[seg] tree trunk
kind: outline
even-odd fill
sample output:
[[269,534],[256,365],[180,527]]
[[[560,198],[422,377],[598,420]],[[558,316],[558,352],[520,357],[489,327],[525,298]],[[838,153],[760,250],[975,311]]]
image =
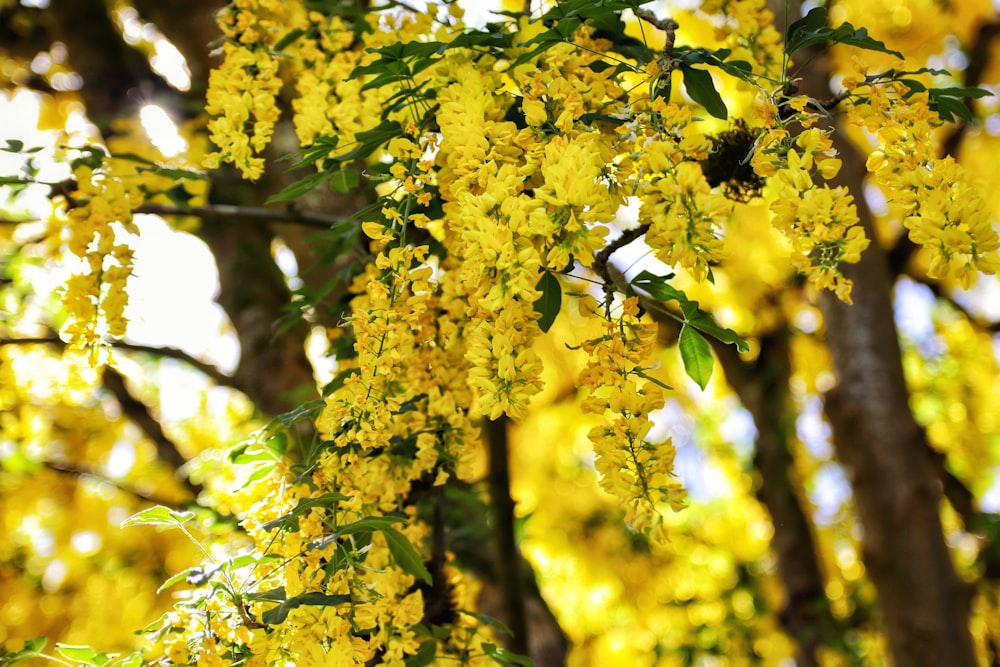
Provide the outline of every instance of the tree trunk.
[[[942,495],[940,483],[923,429],[917,424],[911,412],[893,314],[892,283],[884,250],[873,242],[858,264],[844,267],[844,274],[854,281],[854,305],[848,305],[825,293],[821,300],[837,386],[826,395],[826,413],[831,424],[836,455],[847,469],[864,532],[863,557],[877,592],[890,653],[897,667],[941,666],[974,667],[976,661],[968,626],[970,589],[958,578],[945,542],[940,517]],[[853,192],[862,192],[864,165],[856,150],[842,141],[837,147],[844,161],[844,179]],[[870,214],[862,200],[857,205],[869,238],[875,238]]]
[[[960,579],[952,562],[940,518],[942,494],[939,476],[923,429],[916,422],[910,409],[894,315],[892,296],[893,281],[886,252],[877,243],[871,213],[864,199],[865,157],[848,141],[842,127],[833,137],[844,166],[834,184],[846,186],[855,196],[860,221],[872,243],[858,264],[842,266],[845,276],[853,281],[853,305],[844,304],[828,291],[819,297],[837,385],[825,397],[826,414],[831,425],[836,455],[847,471],[863,532],[863,560],[877,592],[889,654],[896,667],[973,667],[977,664],[969,627],[970,588]],[[830,98],[829,62],[822,52],[797,53],[795,61],[808,64],[801,70],[800,92],[817,99]],[[777,28],[801,15],[799,0],[787,4],[787,13],[775,11]]]

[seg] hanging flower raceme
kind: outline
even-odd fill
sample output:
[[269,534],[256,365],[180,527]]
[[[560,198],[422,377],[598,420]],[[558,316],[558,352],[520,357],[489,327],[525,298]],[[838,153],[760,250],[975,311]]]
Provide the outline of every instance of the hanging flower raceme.
[[[841,164],[832,145],[829,132],[815,128],[818,116],[807,108],[809,99],[802,95],[786,101],[791,113],[786,119],[780,115],[776,106],[769,101],[758,114],[767,124],[751,162],[757,175],[770,177],[774,190],[770,208],[774,227],[784,234],[792,246],[792,264],[815,288],[832,290],[843,301],[851,303],[852,281],[842,274],[841,263],[856,263],[870,242],[860,224],[853,198],[844,187],[830,188],[827,184],[817,185],[818,180],[830,180],[838,174]],[[807,129],[796,135],[791,134],[787,128],[793,122]]]
[[583,312],[603,320],[605,335],[586,341],[581,346],[588,355],[588,364],[579,377],[579,385],[589,391],[582,407],[585,411],[604,416],[606,422],[593,428],[588,435],[594,446],[595,462],[602,488],[620,500],[625,510],[625,520],[635,531],[649,531],[654,540],[664,538],[661,512],[668,508],[681,509],[685,496],[682,486],[673,474],[675,450],[670,438],[658,443],[650,442],[647,437],[653,425],[650,415],[663,407],[665,399],[662,389],[646,376],[656,336],[656,324],[640,320],[637,297],[631,297],[614,306],[619,312],[614,316],[602,309],[591,296],[582,301]]
[[712,263],[719,261],[722,255],[722,229],[732,210],[732,203],[710,187],[698,162],[708,156],[709,140],[697,130],[691,118],[691,109],[657,99],[650,104],[655,120],[649,124],[660,129],[652,130],[636,139],[637,165],[641,180],[639,196],[641,201],[640,222],[649,225],[646,241],[661,261],[688,269],[697,281],[705,278]]
[[73,204],[68,210],[58,212],[53,222],[67,230],[66,245],[71,253],[84,261],[87,269],[68,278],[62,301],[67,310],[68,320],[64,330],[72,348],[91,350],[91,360],[94,364],[104,335],[119,337],[124,335],[127,322],[124,312],[128,302],[126,283],[132,272],[133,249],[125,244],[116,242],[116,228],[132,233],[139,233],[132,220],[133,211],[143,203],[144,196],[137,181],[119,173],[113,162],[103,161],[98,169],[88,165],[89,161],[79,161],[74,172],[77,189],[70,201],[62,200],[61,204]]
[[276,104],[276,96],[283,83],[277,73],[278,63],[267,51],[252,49],[244,45],[227,42],[224,46],[224,62],[210,74],[206,111],[214,116],[208,123],[211,139],[219,150],[206,157],[206,166],[213,169],[223,162],[230,162],[237,166],[245,178],[255,181],[263,173],[264,161],[260,154],[269,142],[280,113]]
[[995,274],[1000,267],[1000,242],[983,195],[969,184],[964,168],[950,157],[936,158],[928,138],[941,122],[929,107],[927,92],[906,95],[908,90],[902,84],[892,83],[879,86],[866,86],[863,91],[867,99],[865,104],[855,104],[850,107],[849,120],[878,136],[880,147],[868,157],[867,167],[875,182],[890,194],[890,201],[903,207],[903,221],[911,240],[930,252],[928,275],[933,278],[955,277],[966,289],[975,281],[979,273]]

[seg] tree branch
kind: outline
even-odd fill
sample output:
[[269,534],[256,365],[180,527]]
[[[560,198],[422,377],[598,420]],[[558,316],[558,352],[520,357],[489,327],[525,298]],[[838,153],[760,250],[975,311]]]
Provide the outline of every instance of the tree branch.
[[[166,436],[159,421],[154,417],[147,406],[132,395],[125,383],[124,377],[112,367],[108,366],[104,368],[104,386],[115,395],[125,416],[139,427],[153,443],[156,448],[158,458],[178,472],[188,461],[180,452],[175,443]],[[188,477],[177,474],[177,477],[196,498],[203,489],[202,485],[192,482]]]
[[671,18],[660,19],[651,11],[647,9],[635,9],[634,12],[638,18],[665,32],[666,37],[663,49],[663,55],[668,58],[672,52],[676,36],[676,31],[679,27],[679,24]]
[[506,416],[494,420],[487,420],[483,426],[489,458],[488,486],[494,512],[494,529],[497,545],[496,565],[497,580],[503,602],[506,622],[512,633],[510,651],[527,656],[529,647],[525,606],[519,570],[520,556],[515,536],[514,502],[510,495],[508,422]]
[[54,461],[43,461],[42,465],[46,468],[60,473],[77,477],[87,477],[134,496],[144,501],[178,510],[182,508],[176,503],[153,494],[147,493],[123,482],[112,479],[87,466]]
[[[215,366],[202,361],[177,348],[149,346],[130,343],[122,341],[107,341],[110,346],[116,349],[148,354],[178,360],[200,371],[220,385],[243,391],[235,382],[233,378],[224,373]],[[66,347],[66,342],[55,336],[36,337],[0,338],[0,345],[21,345],[44,344]]]
[[[150,412],[147,406],[132,396],[125,385],[123,377],[112,367],[104,367],[104,386],[116,396],[120,405],[124,416],[134,422],[154,444],[159,458],[177,471],[187,463],[187,459],[182,456],[174,443],[165,435],[159,422]],[[65,342],[54,336],[42,337],[0,338],[0,345],[22,345],[41,344],[65,347]],[[208,365],[194,359],[182,351],[167,347],[169,351],[162,355],[181,359],[199,368],[212,369],[208,374],[227,379],[221,372]],[[193,482],[185,477],[178,477],[184,485],[196,498],[200,493],[203,487]],[[119,343],[118,347],[129,347],[134,350],[159,354],[163,349]]]
[[206,221],[231,222],[235,220],[292,223],[307,227],[328,230],[333,226],[347,221],[349,219],[318,213],[300,211],[294,208],[276,209],[218,204],[203,206],[182,207],[159,204],[144,204],[133,211],[137,213],[152,214],[163,216],[194,216]]
[[593,269],[603,279],[606,292],[614,288],[614,282],[610,275],[609,268],[610,259],[613,253],[645,235],[650,227],[647,223],[638,227],[624,231],[618,238],[611,242],[594,255]]

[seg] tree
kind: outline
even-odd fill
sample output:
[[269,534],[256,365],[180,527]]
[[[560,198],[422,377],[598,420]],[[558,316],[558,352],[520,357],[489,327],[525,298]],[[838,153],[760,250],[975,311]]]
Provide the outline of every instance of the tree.
[[[103,666],[110,658],[78,643],[127,653],[114,664],[387,664],[564,662],[596,663],[701,664],[707,655],[737,663],[968,665],[997,660],[996,519],[980,507],[993,482],[998,365],[990,338],[998,325],[973,300],[994,287],[998,244],[985,153],[990,44],[997,31],[992,6],[911,3],[882,14],[852,1],[803,11],[752,0],[707,3],[684,13],[644,2],[565,2],[494,14],[482,28],[468,27],[457,3],[420,11],[403,3],[192,2],[114,6],[77,0],[44,8],[10,5],[1,14],[10,90],[34,89],[53,137],[48,148],[13,136],[4,232],[3,459],[3,520],[12,540],[3,553],[7,662],[43,655],[43,634],[66,641],[46,657]],[[159,214],[205,241],[219,270],[219,298],[241,346],[239,365],[230,375],[180,350],[130,343],[125,319],[134,256],[126,235],[143,233],[144,214]],[[222,416],[206,400],[190,419],[175,421],[156,407],[168,359],[230,392]],[[187,150],[167,156],[138,128],[135,99],[183,117]],[[192,76],[189,91],[167,85],[151,56],[170,42],[183,52]],[[926,330],[895,329],[903,294],[918,295]],[[305,342],[318,331],[335,370],[317,383]],[[129,625],[66,607],[119,599]],[[36,287],[45,271],[73,265],[58,300]],[[962,81],[940,68],[941,54],[968,54]],[[291,281],[274,260],[283,246],[303,269]],[[79,101],[95,131],[66,131]],[[820,496],[847,488],[829,480],[844,470],[852,493],[834,504]],[[712,483],[676,474],[699,458]],[[139,644],[118,632],[146,626]],[[34,221],[40,195],[51,212]]]

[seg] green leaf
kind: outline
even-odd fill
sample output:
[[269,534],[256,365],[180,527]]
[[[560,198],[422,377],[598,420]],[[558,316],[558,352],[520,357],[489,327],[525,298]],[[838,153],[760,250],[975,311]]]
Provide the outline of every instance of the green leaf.
[[647,293],[655,299],[664,302],[672,300],[687,302],[688,298],[683,292],[669,285],[666,281],[673,277],[673,274],[665,276],[658,276],[648,271],[642,271],[629,283],[634,287],[638,288]]
[[318,606],[335,606],[351,602],[351,595],[343,594],[330,595],[317,592],[308,592],[297,597],[301,605]]
[[265,461],[269,462],[274,461],[274,457],[269,451],[262,449],[254,453],[250,454],[245,453],[250,444],[244,444],[231,451],[228,455],[229,461],[234,464],[245,464],[254,462]]
[[133,653],[119,660],[117,664],[123,667],[141,667],[142,663],[142,654],[139,652],[133,652]]
[[799,48],[797,45],[802,35],[809,34],[826,27],[827,19],[827,13],[824,7],[815,7],[808,12],[807,15],[795,21],[788,26],[785,37],[786,51],[790,54]]
[[176,185],[164,191],[164,193],[173,204],[184,211],[190,211],[190,202],[195,196],[187,190],[182,183],[177,183]]
[[280,39],[273,47],[273,51],[278,52],[282,51],[296,41],[306,33],[300,27],[292,30]]
[[107,156],[101,148],[93,146],[85,146],[79,149],[84,155],[74,159],[70,163],[71,169],[74,170],[81,166],[86,166],[92,169],[98,169],[103,163]]
[[445,50],[453,48],[479,48],[494,51],[501,52],[513,46],[514,33],[510,32],[475,30],[469,30],[446,43],[439,49],[439,53],[444,53]]
[[337,533],[344,536],[362,533],[370,533],[374,531],[390,528],[393,524],[402,522],[406,519],[401,516],[369,516],[337,528]]
[[308,512],[310,510],[317,507],[328,507],[337,502],[348,500],[351,498],[336,492],[330,492],[315,498],[307,498],[299,500],[295,508],[290,512],[276,519],[267,522],[261,525],[261,528],[266,531],[270,531],[280,528],[293,528],[297,527],[297,518]]
[[21,650],[13,652],[6,652],[0,644],[0,665],[6,667],[38,656],[44,648],[47,642],[46,637],[40,636],[25,641]]
[[271,464],[258,467],[251,474],[247,476],[246,484],[250,484],[266,477],[272,473],[275,467],[275,464]]
[[57,651],[62,655],[70,659],[92,665],[99,665],[104,663],[97,662],[100,654],[92,648],[87,646],[81,646],[58,643],[55,646]]
[[25,642],[22,650],[34,652],[41,652],[45,647],[48,639],[43,636],[38,636]]
[[679,346],[683,363],[687,374],[692,379],[704,390],[712,374],[714,362],[709,343],[692,326],[684,325],[681,330],[679,341]]
[[634,372],[641,377],[655,384],[668,391],[673,390],[673,387],[660,380],[648,374],[643,370],[639,369]]
[[476,619],[482,624],[493,628],[509,636],[513,634],[511,630],[503,623],[500,620],[486,614],[479,613],[466,610],[460,610],[461,614],[470,616]]
[[824,7],[815,7],[806,16],[792,23],[786,32],[785,51],[790,55],[801,49],[813,46],[839,43],[860,48],[889,54],[902,58],[902,53],[887,48],[884,43],[869,36],[865,28],[858,29],[846,22],[833,29],[827,27],[827,13]]
[[261,620],[268,625],[276,625],[285,621],[291,611],[303,605],[318,606],[334,606],[350,602],[352,598],[348,595],[327,595],[319,593],[307,593],[284,601],[274,608],[262,613]]
[[[518,56],[510,66],[511,70],[533,59],[539,54],[557,44],[569,41],[572,36],[582,23],[581,19],[574,16],[549,16],[553,10],[547,13],[541,20],[553,20],[557,21],[553,27],[537,35],[531,39],[516,46],[521,47],[534,47]],[[555,7],[560,9],[560,4]]]
[[420,644],[418,650],[414,655],[408,656],[403,660],[406,667],[424,667],[433,663],[436,656],[437,642],[432,639],[428,639]]
[[850,23],[845,23],[833,30],[831,42],[838,43],[863,49],[895,55],[902,58],[902,53],[888,49],[884,43],[869,36],[866,29],[864,27],[855,29]]
[[538,322],[539,328],[546,333],[551,327],[560,311],[562,293],[559,281],[554,274],[545,270],[535,288],[541,291],[541,296],[534,303],[534,309],[541,316]]
[[194,512],[179,512],[163,506],[157,506],[138,512],[121,523],[122,528],[134,525],[174,525],[179,526],[194,518]]
[[322,393],[323,397],[327,397],[344,385],[347,379],[359,373],[361,371],[356,368],[350,368],[338,372],[331,381],[323,389]]
[[739,351],[744,352],[749,351],[749,346],[733,329],[723,328],[717,324],[710,314],[700,309],[698,302],[690,300],[683,292],[669,285],[666,281],[673,276],[659,276],[644,270],[631,281],[630,286],[640,289],[659,301],[664,301],[676,300],[680,306],[685,324],[717,339],[724,343],[735,345]]
[[199,568],[193,567],[184,570],[170,577],[156,590],[156,595],[168,589],[187,578],[187,576]]
[[[303,420],[313,420],[319,415],[325,405],[322,400],[318,400],[308,401],[295,409],[282,414],[278,418],[282,425],[286,429]],[[278,453],[279,458],[286,448],[283,446],[278,450],[271,450]]]
[[973,119],[971,111],[964,103],[959,100],[948,97],[942,97],[937,99],[930,106],[937,112],[941,119],[947,122],[955,122],[957,116],[970,123]]
[[715,87],[711,74],[707,70],[696,69],[685,64],[681,64],[685,89],[692,100],[702,105],[708,113],[717,118],[724,120],[728,119],[728,112],[724,102]]
[[432,583],[431,575],[425,566],[422,559],[408,539],[401,533],[393,528],[386,527],[381,529],[387,543],[390,552],[395,560],[397,565],[406,572],[419,578],[429,585]]
[[[948,87],[946,88],[933,88],[927,89],[929,106],[936,111],[943,120],[954,123],[955,115],[970,123],[973,119],[972,112],[968,105],[962,100],[966,98],[978,98],[993,94],[989,91],[980,88],[964,87]],[[903,81],[916,93],[920,90],[912,86],[910,80]]]
[[490,657],[498,664],[508,666],[513,665],[519,667],[533,667],[534,661],[529,657],[514,653],[508,650],[490,643],[484,643],[482,646],[484,653]]
[[293,599],[281,603],[276,607],[264,612],[261,616],[262,622],[268,625],[277,625],[284,622],[291,611],[301,605],[297,599]]
[[264,203],[267,204],[297,199],[312,190],[331,176],[323,171],[319,171],[303,178],[288,185],[278,193],[269,197]]
[[357,146],[348,152],[335,158],[335,162],[344,162],[352,160],[367,158],[378,148],[393,138],[404,134],[402,126],[396,121],[388,120],[369,130],[357,133],[355,137]]
[[262,601],[274,601],[281,602],[286,599],[286,593],[284,588],[280,587],[266,591],[247,594],[247,598],[251,600]]
[[18,153],[22,150],[24,146],[24,142],[19,140],[13,139],[7,139],[7,146],[0,149],[7,152]]

